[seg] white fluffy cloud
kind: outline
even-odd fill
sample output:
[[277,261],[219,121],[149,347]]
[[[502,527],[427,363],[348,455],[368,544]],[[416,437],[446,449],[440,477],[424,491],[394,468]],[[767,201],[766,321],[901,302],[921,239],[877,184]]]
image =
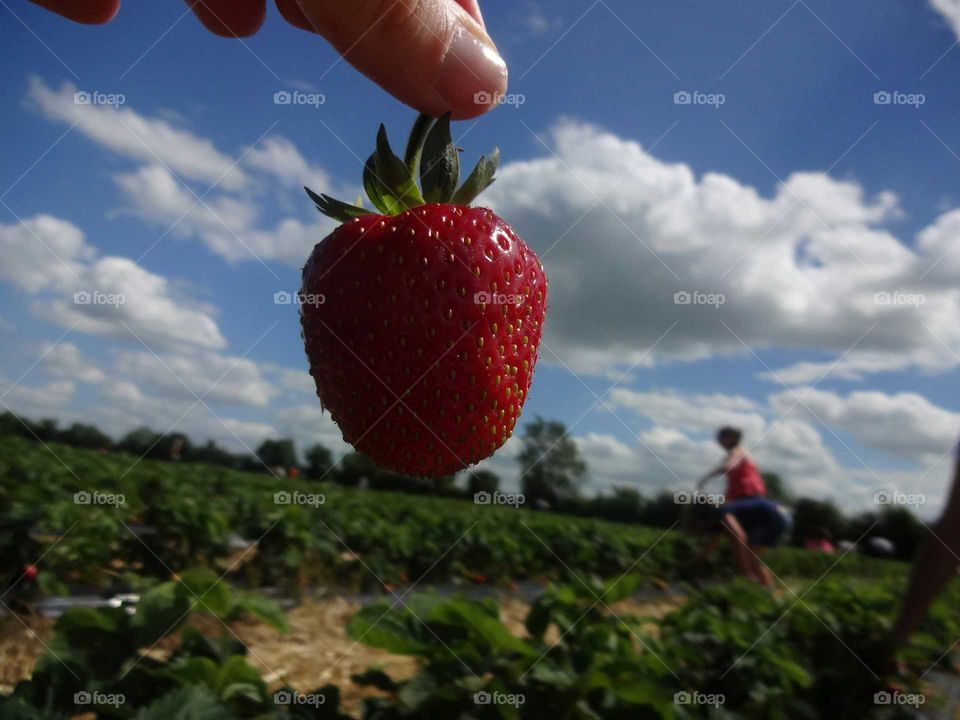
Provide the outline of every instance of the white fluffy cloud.
[[758,435],[764,429],[765,421],[757,404],[745,397],[724,395],[719,393],[707,395],[687,395],[672,391],[641,392],[617,387],[609,393],[608,403],[615,407],[622,407],[644,415],[658,425],[664,425],[697,432],[712,432],[725,425],[732,425],[740,428],[749,435]]
[[73,343],[66,341],[62,341],[58,343],[47,343],[40,354],[48,372],[53,376],[96,385],[102,383],[107,380],[107,375],[94,361],[85,354]]
[[942,14],[960,39],[960,0],[930,0],[930,4],[934,9]]
[[[550,282],[550,307],[545,343],[576,370],[601,373],[613,366],[741,353],[771,347],[814,349],[838,356],[852,347],[891,355],[904,366],[930,354],[941,365],[956,365],[955,351],[960,350],[960,292],[926,272],[942,247],[956,236],[952,215],[946,214],[927,230],[915,250],[884,229],[883,222],[900,212],[891,192],[868,197],[857,183],[814,173],[792,173],[770,198],[724,174],[708,173],[698,178],[686,164],[661,162],[635,143],[581,122],[562,121],[549,132],[551,152],[531,161],[508,163],[484,198],[542,255]],[[702,293],[687,304],[676,304],[677,292]],[[696,304],[711,294],[723,297],[722,304]],[[905,301],[919,293],[924,297],[919,307]]]
[[138,163],[136,169],[119,173],[114,178],[127,201],[125,210],[156,224],[160,230],[175,237],[199,240],[213,252],[231,261],[277,261],[299,268],[317,243],[333,229],[337,223],[316,213],[308,222],[289,216],[269,224],[262,219],[263,208],[301,209],[301,217],[313,211],[300,186],[308,184],[315,190],[349,197],[356,193],[355,185],[337,186],[323,169],[307,160],[292,142],[280,136],[266,136],[257,144],[238,152],[235,161],[208,140],[163,118],[147,116],[133,109],[132,97],[121,107],[75,103],[76,87],[65,82],[57,91],[35,76],[29,79],[28,100],[48,119],[72,125],[98,145]]
[[47,417],[55,415],[61,418],[73,400],[76,388],[75,383],[69,380],[56,380],[39,384],[17,383],[0,376],[0,412],[10,409],[32,418],[42,416]]
[[28,98],[47,118],[71,125],[95,142],[120,154],[139,161],[154,162],[159,160],[184,177],[232,189],[243,187],[247,181],[246,175],[238,168],[234,167],[234,160],[221,152],[207,139],[199,137],[188,130],[175,127],[165,120],[147,118],[126,107],[76,102],[76,93],[84,91],[69,83],[63,83],[57,91],[35,76],[30,76]]
[[858,442],[897,458],[915,460],[921,463],[933,463],[955,445],[960,425],[960,414],[940,408],[921,396],[913,393],[900,393],[892,395],[876,391],[853,392],[846,396],[821,390],[801,387],[771,396],[771,406],[776,412],[785,413],[822,423],[848,434]]
[[11,225],[0,224],[0,248],[4,261],[0,268],[0,277],[20,287],[34,297],[33,310],[39,317],[64,327],[71,327],[86,333],[132,339],[132,332],[149,344],[164,347],[187,345],[218,349],[226,345],[210,307],[179,295],[167,278],[145,270],[127,258],[112,256],[97,257],[95,249],[86,243],[83,232],[71,223],[48,215],[39,215]]
[[[211,251],[230,261],[276,260],[295,267],[302,266],[315,244],[335,228],[338,223],[317,213],[310,223],[294,218],[285,218],[269,229],[262,226],[258,201],[240,198],[221,193],[214,193],[200,201],[165,168],[157,164],[147,164],[132,172],[118,174],[115,179],[129,204],[129,210],[140,217],[152,221],[175,237],[200,240]],[[249,154],[267,166],[274,149],[261,158],[255,149]],[[309,203],[301,189],[296,195],[301,206],[306,207]],[[320,171],[305,168],[308,177]],[[329,185],[316,183],[321,190],[329,189]],[[302,180],[302,176],[294,174],[293,178]]]
[[262,374],[258,365],[248,358],[232,357],[212,352],[168,353],[138,352],[120,352],[117,363],[117,369],[123,376],[141,384],[163,391],[165,395],[191,399],[202,397],[205,403],[217,400],[230,404],[246,405],[263,408],[277,395],[278,391]]

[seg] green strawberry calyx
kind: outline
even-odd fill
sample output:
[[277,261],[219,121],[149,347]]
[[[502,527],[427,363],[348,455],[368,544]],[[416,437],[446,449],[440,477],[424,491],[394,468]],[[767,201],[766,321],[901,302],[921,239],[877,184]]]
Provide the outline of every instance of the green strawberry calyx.
[[[381,124],[378,132],[375,151],[366,161],[363,173],[363,184],[370,201],[380,214],[395,215],[414,207],[430,203],[446,203],[467,206],[486,188],[493,182],[500,156],[499,149],[495,148],[488,157],[483,155],[463,184],[458,187],[460,168],[458,150],[451,139],[449,114],[436,118],[421,114],[413,124],[403,160],[394,154],[389,144],[385,127]],[[363,207],[361,198],[354,204],[343,202],[305,187],[306,192],[321,213],[341,222],[368,214],[372,211]],[[419,188],[416,181],[418,174],[420,179]]]

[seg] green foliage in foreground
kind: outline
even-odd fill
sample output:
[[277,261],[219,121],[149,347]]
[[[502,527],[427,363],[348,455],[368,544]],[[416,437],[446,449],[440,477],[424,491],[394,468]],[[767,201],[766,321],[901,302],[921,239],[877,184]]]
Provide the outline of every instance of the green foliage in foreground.
[[[608,607],[634,590],[638,580],[628,577],[605,586],[595,581],[551,588],[533,605],[525,623],[531,639],[516,639],[499,621],[495,604],[419,596],[391,609],[387,604],[370,606],[355,615],[348,628],[353,637],[395,653],[418,656],[425,662],[419,675],[399,684],[380,671],[353,678],[392,692],[390,698],[366,700],[365,720],[404,720],[429,717],[469,720],[482,718],[577,719],[711,718],[808,719],[836,717],[877,718],[913,717],[918,705],[935,702],[931,696],[916,704],[876,704],[876,694],[886,692],[880,668],[886,655],[890,619],[897,602],[897,582],[867,583],[847,578],[828,578],[797,595],[775,596],[755,585],[739,580],[692,594],[685,605],[660,620],[613,615]],[[930,636],[956,637],[960,623],[940,617],[927,623]],[[942,649],[916,649],[913,659],[921,673],[938,662]],[[907,687],[900,696],[913,699],[920,690]]]
[[[699,543],[679,532],[450,499],[360,490],[305,479],[279,481],[271,476],[206,465],[139,460],[134,456],[35,443],[14,436],[0,438],[0,527],[29,527],[33,547],[0,534],[0,572],[9,573],[43,555],[39,577],[48,593],[75,584],[102,587],[121,584],[125,574],[162,578],[190,567],[233,568],[248,586],[283,585],[291,589],[319,583],[368,588],[426,578],[437,582],[482,577],[494,582],[543,576],[560,580],[576,575],[614,576],[630,569],[669,580],[720,579],[732,573],[732,562],[695,563]],[[767,555],[778,576],[820,577],[838,558],[784,547]],[[904,573],[904,564],[872,560],[850,554],[831,572],[867,577],[898,577]],[[259,544],[235,564],[224,562],[238,536]]]
[[[286,630],[286,619],[279,607],[263,598],[232,590],[209,570],[186,571],[177,581],[159,584],[144,594],[136,608],[71,609],[57,621],[47,652],[37,661],[32,678],[17,685],[11,696],[0,699],[0,717],[10,720],[58,720],[93,711],[98,719],[169,720],[232,720],[236,718],[340,720],[338,690],[327,686],[304,696],[285,688],[270,694],[258,671],[245,660],[245,647],[230,632],[225,623],[248,612],[280,630]],[[224,625],[222,634],[207,637],[187,622],[194,613],[215,617]],[[171,635],[180,632],[180,642],[171,647]]]
[[[364,701],[363,720],[417,720],[428,718],[459,720],[624,720],[705,718],[798,719],[915,717],[915,704],[876,704],[875,695],[886,690],[881,669],[901,583],[832,577],[778,596],[741,579],[692,593],[685,604],[660,619],[612,613],[617,602],[634,594],[643,580],[635,574],[604,583],[596,579],[549,587],[527,612],[525,637],[517,637],[502,623],[496,603],[420,594],[368,605],[353,616],[347,630],[356,641],[419,659],[420,670],[411,680],[398,681],[374,666],[352,680],[382,691]],[[207,571],[189,571],[176,582],[162,583],[146,593],[132,615],[124,608],[70,610],[56,623],[47,653],[38,661],[32,680],[21,682],[9,698],[0,697],[0,716],[6,720],[60,720],[91,711],[101,720],[348,720],[340,708],[340,691],[331,685],[308,692],[269,687],[245,658],[245,648],[227,631],[204,637],[189,620],[196,613],[226,621],[248,611],[281,629],[284,618],[273,604],[232,590]],[[960,595],[955,584],[927,621],[919,641],[907,655],[918,674],[948,661],[941,648],[922,639],[957,637],[960,625],[951,611]],[[908,678],[900,691],[902,698],[920,697],[924,689]],[[922,706],[934,705],[936,698],[926,695]]]

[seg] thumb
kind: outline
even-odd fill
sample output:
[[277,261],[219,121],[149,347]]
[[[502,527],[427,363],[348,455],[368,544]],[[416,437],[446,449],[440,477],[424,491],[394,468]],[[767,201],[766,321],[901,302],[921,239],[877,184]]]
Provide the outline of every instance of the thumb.
[[458,119],[473,117],[489,110],[507,86],[507,69],[494,44],[481,24],[453,0],[296,0],[315,30],[322,35],[355,67],[397,98],[420,111],[436,117],[448,112]]

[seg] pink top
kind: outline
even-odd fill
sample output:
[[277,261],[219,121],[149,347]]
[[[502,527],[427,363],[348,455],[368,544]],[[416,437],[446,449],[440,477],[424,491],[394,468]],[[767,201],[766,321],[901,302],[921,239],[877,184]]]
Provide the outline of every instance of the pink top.
[[834,546],[829,540],[823,539],[816,540],[814,539],[808,539],[805,544],[805,549],[813,551],[818,551],[826,553],[834,553]]
[[726,472],[727,484],[725,498],[727,502],[740,498],[752,496],[766,496],[766,488],[763,480],[754,462],[748,455],[744,454],[738,463]]

